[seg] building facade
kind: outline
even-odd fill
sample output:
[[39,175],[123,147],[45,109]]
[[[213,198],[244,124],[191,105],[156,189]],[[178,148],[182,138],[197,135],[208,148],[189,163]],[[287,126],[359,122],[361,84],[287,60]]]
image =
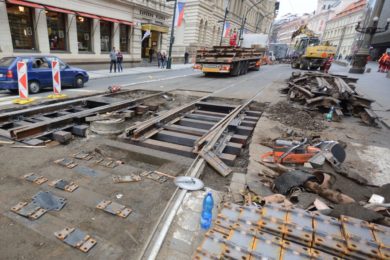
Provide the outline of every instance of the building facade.
[[[94,64],[107,62],[109,52],[114,46],[122,51],[124,55],[124,62],[140,62],[143,57],[147,57],[150,48],[159,49],[167,49],[169,24],[171,20],[172,6],[164,0],[69,0],[65,1],[55,0],[43,0],[25,1],[7,0],[0,2],[0,57],[27,54],[55,55],[72,64]],[[150,32],[150,36],[143,41],[140,40],[146,32]]]
[[[373,39],[372,44],[372,45],[374,49],[372,52],[373,59],[377,60],[386,50],[390,49],[390,29],[385,32],[376,34]],[[378,22],[379,27],[384,28],[387,22],[388,21],[386,20],[390,18],[390,1],[384,1],[384,5]]]
[[349,55],[352,55],[357,49],[356,42],[358,34],[355,29],[356,25],[363,17],[366,4],[366,0],[358,0],[349,5],[339,12],[336,15],[333,19],[329,20],[326,24],[323,40],[328,42],[332,45],[337,46],[337,50],[336,57],[340,57],[344,58]]
[[270,0],[262,1],[260,5],[257,0],[186,0],[183,19],[180,27],[175,28],[175,37],[173,58],[180,59],[187,50],[192,56],[197,48],[208,47],[220,44],[221,38],[223,31],[223,25],[222,21],[224,17],[226,5],[228,5],[229,12],[227,20],[230,25],[230,32],[228,36],[222,38],[222,44],[227,45],[231,34],[235,33],[239,34],[243,17],[247,14],[246,24],[244,30],[247,33],[263,33],[268,34],[270,29],[271,24],[275,16],[275,0]]

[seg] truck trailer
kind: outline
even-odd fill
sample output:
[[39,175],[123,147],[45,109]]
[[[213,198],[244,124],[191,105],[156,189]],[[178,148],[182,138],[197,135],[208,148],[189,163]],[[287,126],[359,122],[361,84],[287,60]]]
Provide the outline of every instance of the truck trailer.
[[217,73],[228,74],[233,76],[237,76],[245,74],[250,70],[254,70],[258,71],[260,69],[262,54],[262,52],[253,48],[246,48],[230,46],[216,46],[209,48],[201,49],[197,51],[196,56],[196,62],[194,68],[202,71],[206,75],[213,73]]

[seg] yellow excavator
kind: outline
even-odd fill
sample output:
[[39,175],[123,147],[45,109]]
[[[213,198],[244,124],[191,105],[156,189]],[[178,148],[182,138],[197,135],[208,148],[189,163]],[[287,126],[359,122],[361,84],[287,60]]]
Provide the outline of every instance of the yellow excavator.
[[291,68],[298,68],[302,70],[306,69],[309,70],[316,70],[324,65],[326,61],[331,55],[335,55],[336,51],[336,47],[328,45],[330,43],[320,43],[319,39],[314,32],[307,28],[307,25],[301,25],[292,35],[291,42],[297,37],[294,47],[294,51],[292,55],[291,62]]

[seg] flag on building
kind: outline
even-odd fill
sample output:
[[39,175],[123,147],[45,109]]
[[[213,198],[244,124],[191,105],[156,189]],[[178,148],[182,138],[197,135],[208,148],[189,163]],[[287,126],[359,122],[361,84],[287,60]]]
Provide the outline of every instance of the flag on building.
[[230,32],[231,28],[230,22],[225,22],[223,34],[224,37],[228,37],[230,36]]
[[176,9],[175,26],[180,27],[182,23],[184,16],[184,14],[185,0],[178,0]]
[[145,31],[145,32],[141,41],[142,43],[146,38],[150,37],[151,33],[150,30],[149,30]]

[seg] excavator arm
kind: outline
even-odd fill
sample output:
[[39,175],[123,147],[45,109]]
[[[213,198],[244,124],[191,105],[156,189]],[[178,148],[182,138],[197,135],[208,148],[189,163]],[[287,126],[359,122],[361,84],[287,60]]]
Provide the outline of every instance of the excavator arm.
[[315,34],[312,30],[308,29],[307,25],[302,25],[294,32],[293,33],[291,39],[292,40],[299,35],[304,34],[305,34],[309,37],[314,37],[315,35]]

